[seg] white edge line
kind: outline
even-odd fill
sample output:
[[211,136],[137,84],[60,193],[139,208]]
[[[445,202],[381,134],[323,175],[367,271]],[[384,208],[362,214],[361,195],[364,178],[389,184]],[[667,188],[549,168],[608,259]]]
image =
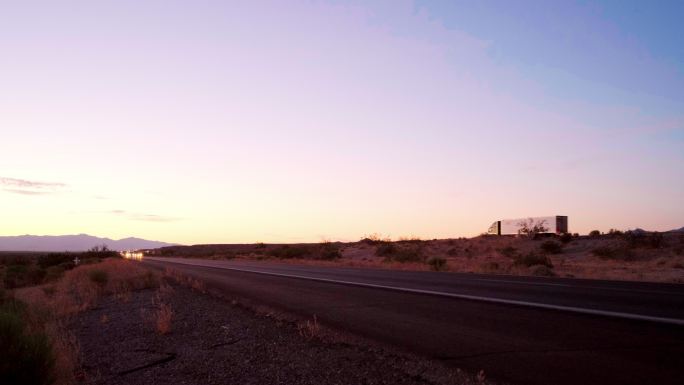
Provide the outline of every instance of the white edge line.
[[289,274],[277,273],[246,269],[231,267],[194,264],[179,262],[159,261],[193,266],[207,267],[230,270],[275,276],[300,279],[323,282],[382,289],[440,296],[469,300],[531,307],[586,314],[645,321],[664,323],[678,325],[684,325],[684,320],[664,317],[659,317],[612,311],[608,311],[568,306],[555,305],[533,302],[478,296],[435,291],[429,290],[407,288],[359,282],[337,280]]

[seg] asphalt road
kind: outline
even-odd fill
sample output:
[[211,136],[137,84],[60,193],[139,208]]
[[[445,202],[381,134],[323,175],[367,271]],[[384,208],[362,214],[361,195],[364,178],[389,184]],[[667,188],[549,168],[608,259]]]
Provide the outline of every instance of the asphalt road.
[[404,348],[457,367],[473,371],[483,369],[489,377],[516,384],[684,384],[684,285],[522,277],[344,268],[330,268],[245,261],[219,261],[171,258],[145,258],[146,263],[156,266],[167,266],[201,278],[213,288],[307,317],[315,314],[321,323],[385,343]]

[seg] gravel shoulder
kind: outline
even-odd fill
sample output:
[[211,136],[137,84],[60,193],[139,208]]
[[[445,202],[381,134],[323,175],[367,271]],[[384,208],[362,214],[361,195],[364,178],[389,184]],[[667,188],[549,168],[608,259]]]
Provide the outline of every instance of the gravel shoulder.
[[[75,316],[71,321],[69,327],[79,341],[86,384],[372,384],[463,384],[484,383],[483,378],[478,378],[435,362],[377,346],[327,337],[311,324],[289,322],[259,313],[233,302],[206,294],[178,284],[174,284],[164,290],[150,289],[132,292],[127,298],[108,297],[99,302],[98,306]],[[170,332],[160,335],[156,322],[161,302],[173,311]]]

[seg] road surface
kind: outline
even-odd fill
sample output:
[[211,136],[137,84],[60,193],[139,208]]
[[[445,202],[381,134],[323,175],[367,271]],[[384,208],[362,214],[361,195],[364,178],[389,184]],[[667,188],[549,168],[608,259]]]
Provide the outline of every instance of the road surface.
[[506,382],[521,384],[603,384],[684,383],[684,285],[522,277],[307,266],[249,261],[220,261],[173,258],[145,258],[145,263],[160,267],[167,266],[202,279],[213,288],[307,317],[315,314],[321,323],[415,352],[460,368],[476,371],[483,369],[488,376]]

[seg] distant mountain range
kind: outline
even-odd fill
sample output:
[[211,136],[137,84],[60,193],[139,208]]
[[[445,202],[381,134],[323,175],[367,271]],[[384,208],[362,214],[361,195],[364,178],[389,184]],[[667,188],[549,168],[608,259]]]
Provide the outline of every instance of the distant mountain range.
[[148,249],[169,246],[173,246],[174,244],[131,237],[118,240],[97,237],[85,234],[77,235],[49,236],[22,235],[20,236],[0,236],[0,251],[84,251],[92,248],[98,246],[106,245],[109,249],[118,251],[127,250]]

